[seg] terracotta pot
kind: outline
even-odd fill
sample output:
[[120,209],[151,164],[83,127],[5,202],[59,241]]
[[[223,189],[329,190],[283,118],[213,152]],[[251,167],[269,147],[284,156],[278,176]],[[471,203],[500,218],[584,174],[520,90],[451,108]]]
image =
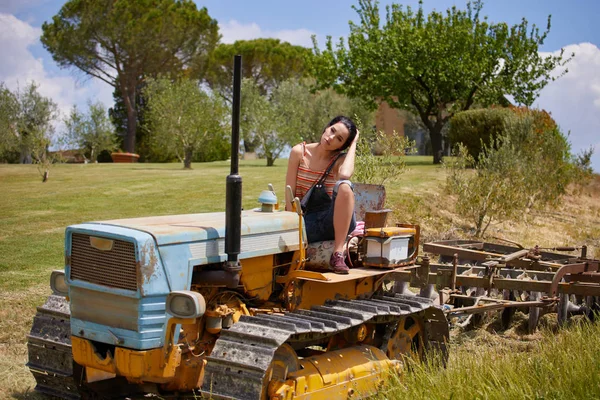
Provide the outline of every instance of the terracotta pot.
[[133,163],[138,161],[139,156],[138,154],[130,153],[111,153],[111,157],[114,163]]

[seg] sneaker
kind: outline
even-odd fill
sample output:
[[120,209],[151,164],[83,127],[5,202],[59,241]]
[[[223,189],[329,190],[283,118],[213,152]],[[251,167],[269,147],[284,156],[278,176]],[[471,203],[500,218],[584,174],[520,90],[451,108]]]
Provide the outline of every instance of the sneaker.
[[349,274],[349,269],[345,262],[345,256],[343,252],[334,252],[331,256],[329,264],[334,273],[339,274]]

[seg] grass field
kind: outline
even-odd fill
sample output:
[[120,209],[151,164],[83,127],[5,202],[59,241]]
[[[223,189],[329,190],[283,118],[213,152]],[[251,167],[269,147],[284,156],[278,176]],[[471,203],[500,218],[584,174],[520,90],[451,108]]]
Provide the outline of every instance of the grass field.
[[[35,166],[0,164],[0,398],[35,398],[31,391],[35,382],[24,366],[27,354],[26,337],[36,308],[50,292],[48,281],[50,270],[63,268],[63,242],[65,226],[88,221],[144,216],[217,211],[224,210],[225,180],[230,171],[228,162],[193,164],[194,170],[183,170],[180,164],[113,164],[57,165],[52,168],[49,181],[43,184]],[[433,372],[417,368],[386,394],[388,398],[559,398],[570,389],[569,376],[582,382],[573,393],[576,398],[600,398],[598,374],[600,361],[599,345],[592,338],[600,334],[599,327],[574,325],[555,336],[553,320],[548,319],[545,333],[528,336],[517,325],[511,330],[490,334],[495,329],[492,322],[485,329],[455,334],[451,348],[452,355],[447,369]],[[469,236],[469,225],[453,213],[454,199],[443,193],[444,175],[443,168],[431,165],[430,157],[407,157],[408,170],[397,182],[387,184],[387,206],[392,209],[394,222],[409,221],[421,224],[425,240]],[[600,178],[596,178],[592,183],[567,197],[563,207],[520,221],[500,224],[490,227],[490,235],[519,241],[526,246],[589,245],[589,255],[600,257]],[[282,200],[286,160],[277,160],[275,167],[265,167],[262,160],[240,162],[240,173],[243,178],[243,205],[246,209],[256,207],[258,194],[272,182]],[[526,370],[535,374],[537,380],[522,379]],[[555,390],[541,383],[544,379],[561,387]],[[595,378],[587,382],[581,375],[585,371]],[[594,390],[591,397],[584,397],[586,387]],[[502,386],[511,386],[504,397]],[[568,378],[557,379],[557,374]]]

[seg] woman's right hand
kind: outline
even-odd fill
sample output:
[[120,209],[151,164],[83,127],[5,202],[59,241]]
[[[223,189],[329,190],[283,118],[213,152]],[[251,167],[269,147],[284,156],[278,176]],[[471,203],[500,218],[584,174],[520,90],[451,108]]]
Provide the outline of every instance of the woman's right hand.
[[359,139],[360,133],[361,132],[357,129],[356,135],[354,139],[352,144],[358,145],[357,144]]

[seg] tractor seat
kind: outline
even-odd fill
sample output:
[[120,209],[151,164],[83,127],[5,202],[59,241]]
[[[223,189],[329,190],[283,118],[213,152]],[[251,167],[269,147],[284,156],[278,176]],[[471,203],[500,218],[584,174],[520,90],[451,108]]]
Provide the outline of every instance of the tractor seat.
[[[365,229],[385,226],[385,220],[390,210],[384,209],[386,196],[385,187],[382,185],[354,183],[355,207],[355,215],[356,221],[365,221]],[[307,262],[306,260],[305,268],[309,270],[318,270],[329,269],[329,261],[333,252],[334,244],[333,240],[308,243],[306,253]]]

